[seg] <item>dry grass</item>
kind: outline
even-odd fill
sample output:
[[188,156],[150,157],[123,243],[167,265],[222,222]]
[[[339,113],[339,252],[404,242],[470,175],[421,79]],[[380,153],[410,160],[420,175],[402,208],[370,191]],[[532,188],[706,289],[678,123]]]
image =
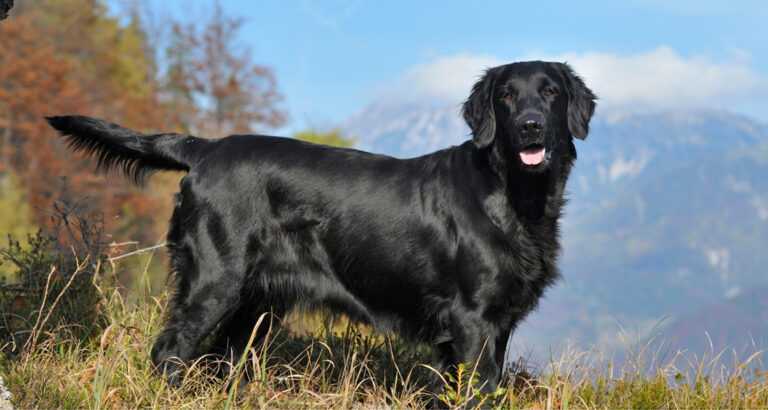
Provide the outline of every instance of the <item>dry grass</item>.
[[[298,335],[265,319],[258,325],[272,328],[265,342],[252,342],[249,355],[223,381],[217,375],[218,362],[209,356],[188,364],[184,381],[180,389],[171,389],[152,372],[149,355],[153,337],[159,332],[167,296],[151,297],[142,289],[129,300],[115,288],[105,288],[98,273],[91,281],[101,298],[97,305],[100,320],[90,326],[50,322],[53,312],[74,295],[66,293],[70,283],[85,267],[87,260],[77,263],[74,274],[61,276],[55,268],[48,271],[46,284],[60,281],[64,286],[49,286],[41,308],[30,314],[30,333],[22,335],[24,343],[7,343],[0,347],[0,371],[12,392],[14,404],[21,408],[114,408],[137,407],[212,408],[366,408],[370,407],[421,408],[433,401],[440,407],[461,408],[479,404],[499,408],[745,408],[768,407],[768,375],[758,352],[727,368],[721,364],[725,351],[690,359],[682,354],[671,354],[653,340],[626,348],[627,364],[618,370],[599,352],[566,346],[537,371],[531,371],[528,364],[519,362],[511,367],[512,375],[492,395],[480,395],[471,364],[463,365],[437,398],[424,390],[431,370],[418,363],[428,355],[424,348],[407,345],[396,338],[371,335],[350,324],[343,328],[324,326],[317,336]],[[232,382],[248,372],[251,382],[238,390]]]

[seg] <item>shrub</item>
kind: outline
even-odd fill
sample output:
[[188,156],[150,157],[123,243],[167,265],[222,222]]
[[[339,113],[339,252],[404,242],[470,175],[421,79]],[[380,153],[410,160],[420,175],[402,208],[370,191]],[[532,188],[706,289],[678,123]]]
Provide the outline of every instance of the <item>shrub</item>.
[[26,351],[34,350],[38,336],[53,329],[67,328],[72,334],[81,339],[97,334],[103,322],[100,309],[101,297],[98,286],[101,279],[98,274],[102,258],[99,246],[103,230],[103,221],[92,216],[86,218],[79,213],[76,205],[58,201],[50,217],[56,222],[53,232],[46,233],[42,231],[28,235],[24,244],[8,235],[8,247],[0,248],[0,262],[13,268],[10,280],[0,282],[0,347],[3,354],[16,357]]

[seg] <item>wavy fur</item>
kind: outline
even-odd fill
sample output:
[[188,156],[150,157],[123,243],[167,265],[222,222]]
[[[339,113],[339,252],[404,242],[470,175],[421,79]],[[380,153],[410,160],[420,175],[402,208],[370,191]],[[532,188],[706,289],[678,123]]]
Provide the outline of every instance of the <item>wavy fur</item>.
[[98,163],[97,167],[105,172],[114,169],[121,171],[139,186],[155,172],[161,170],[171,170],[188,171],[199,159],[199,147],[206,144],[207,140],[173,133],[166,134],[146,135],[110,122],[83,116],[54,116],[45,118],[49,124],[61,133],[70,148],[97,159]]

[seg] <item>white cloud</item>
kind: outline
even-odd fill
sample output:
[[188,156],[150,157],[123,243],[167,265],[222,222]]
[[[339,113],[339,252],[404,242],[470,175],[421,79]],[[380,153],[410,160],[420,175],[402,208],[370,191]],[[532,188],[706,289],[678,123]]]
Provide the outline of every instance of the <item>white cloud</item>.
[[[743,50],[730,49],[731,61],[717,62],[706,56],[682,57],[666,45],[646,52],[630,55],[591,52],[581,53],[568,53],[558,56],[528,55],[518,60],[539,59],[553,61],[567,61],[600,98],[600,106],[604,108],[636,105],[662,108],[682,106],[728,108],[731,103],[755,101],[768,91],[768,78],[753,71],[751,67],[751,56]],[[459,54],[454,56],[438,58],[432,62],[414,66],[393,83],[381,88],[378,94],[388,98],[400,100],[433,100],[459,102],[466,98],[473,83],[477,81],[485,69],[506,62],[496,57]]]
[[439,58],[430,63],[420,64],[413,67],[391,84],[381,87],[378,94],[390,99],[411,101],[415,100],[422,101],[437,100],[438,103],[462,101],[467,98],[472,85],[476,82],[487,68],[503,64],[502,60],[489,56],[480,56],[464,54]]
[[652,158],[645,155],[640,156],[632,159],[616,158],[611,165],[608,173],[608,177],[611,182],[614,182],[626,176],[634,177],[640,174]]
[[721,105],[747,98],[756,98],[759,90],[768,90],[768,79],[757,74],[749,67],[749,57],[742,54],[730,62],[715,62],[706,57],[698,57],[684,58],[674,52],[670,47],[663,46],[644,53],[625,56],[589,52],[582,54],[567,54],[555,59],[569,62],[599,96],[604,105],[627,105],[636,104],[667,107]]

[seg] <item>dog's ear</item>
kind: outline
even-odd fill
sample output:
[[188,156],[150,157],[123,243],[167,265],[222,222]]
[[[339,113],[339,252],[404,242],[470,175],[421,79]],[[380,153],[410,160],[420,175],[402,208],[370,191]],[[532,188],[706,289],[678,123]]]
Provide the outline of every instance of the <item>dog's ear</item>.
[[470,96],[463,105],[462,112],[464,118],[471,130],[474,142],[477,148],[484,148],[488,146],[493,142],[496,131],[496,122],[493,105],[493,91],[496,75],[496,69],[488,69],[485,74],[473,87]]
[[560,73],[565,83],[569,100],[568,105],[568,126],[572,136],[584,140],[588,134],[589,128],[589,122],[594,112],[596,105],[595,101],[597,98],[580,77],[576,75],[569,65],[562,63],[551,63],[554,68]]

